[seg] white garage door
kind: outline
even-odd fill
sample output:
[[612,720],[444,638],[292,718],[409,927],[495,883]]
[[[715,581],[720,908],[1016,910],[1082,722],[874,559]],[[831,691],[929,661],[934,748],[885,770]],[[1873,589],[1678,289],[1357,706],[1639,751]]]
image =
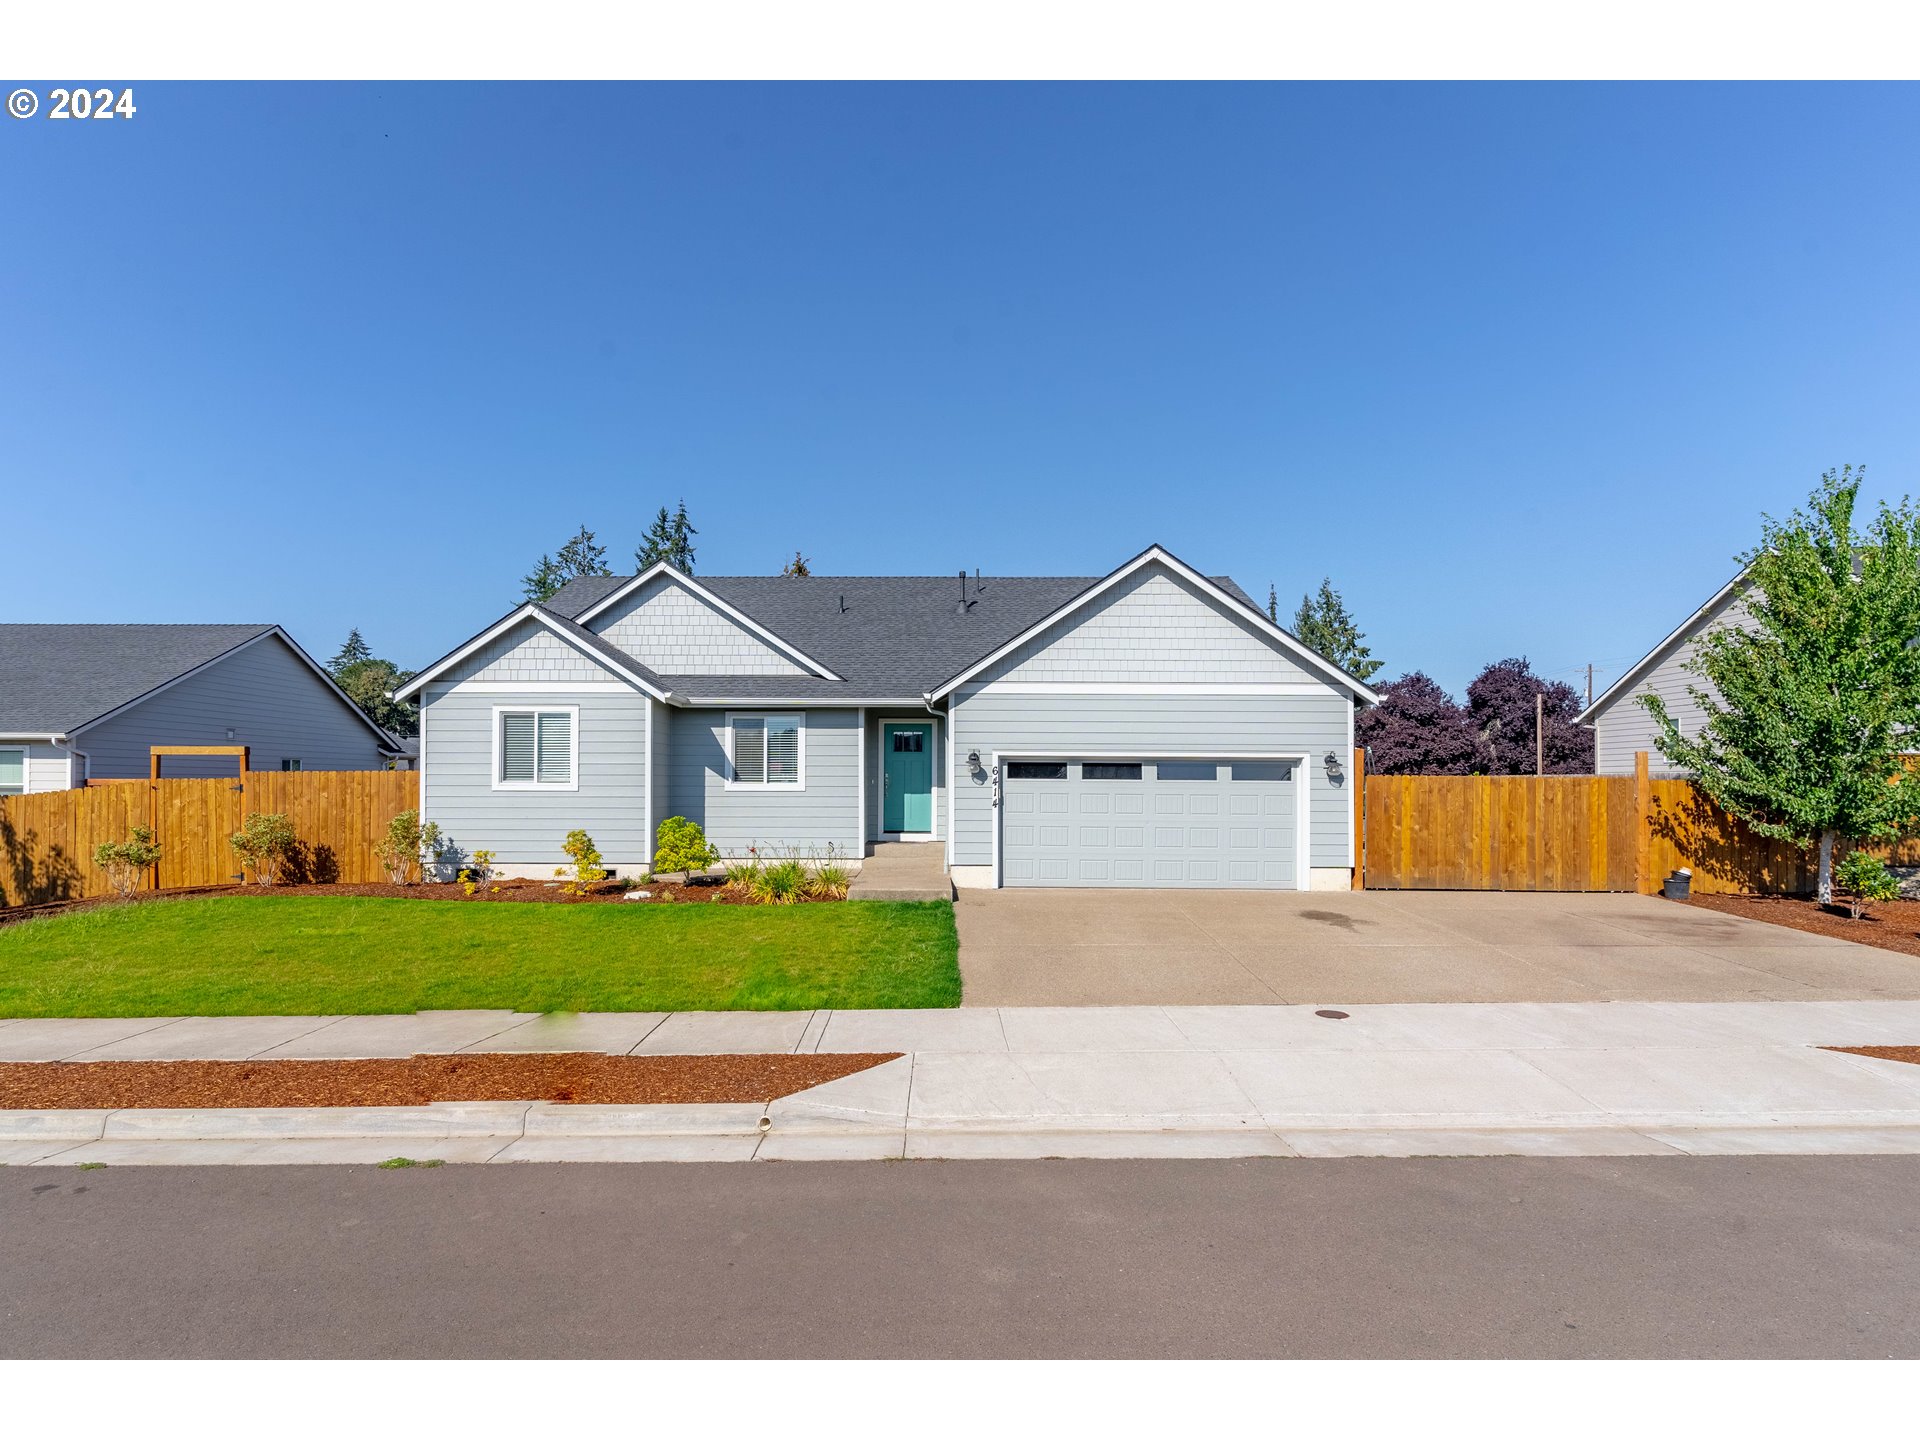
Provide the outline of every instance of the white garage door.
[[1290,761],[1137,760],[1003,761],[1002,874],[1005,885],[1039,887],[1296,888],[1296,766]]

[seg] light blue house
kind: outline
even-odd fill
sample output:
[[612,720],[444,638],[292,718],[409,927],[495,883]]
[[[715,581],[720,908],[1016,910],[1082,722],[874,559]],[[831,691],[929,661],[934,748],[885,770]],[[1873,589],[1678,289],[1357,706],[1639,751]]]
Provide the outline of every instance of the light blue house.
[[423,811],[461,851],[491,850],[504,873],[551,875],[567,830],[586,828],[617,873],[645,871],[658,821],[676,814],[698,821],[723,853],[828,850],[854,864],[882,843],[938,844],[957,886],[1346,888],[1355,857],[1347,774],[1355,709],[1376,695],[1279,627],[1231,581],[1206,577],[1156,545],[1104,577],[691,577],[662,564],[639,575],[575,580],[545,604],[524,604],[418,674],[399,694],[420,699]]

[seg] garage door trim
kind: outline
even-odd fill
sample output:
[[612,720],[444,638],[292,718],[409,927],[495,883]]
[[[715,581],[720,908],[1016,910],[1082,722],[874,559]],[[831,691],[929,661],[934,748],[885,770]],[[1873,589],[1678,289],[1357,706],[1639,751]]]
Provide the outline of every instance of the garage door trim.
[[1086,760],[1152,762],[1163,760],[1195,760],[1289,762],[1298,767],[1299,785],[1295,800],[1295,880],[1297,891],[1309,890],[1310,868],[1311,756],[1304,752],[1198,750],[1191,751],[1146,750],[996,750],[990,754],[991,802],[994,817],[991,829],[993,888],[1004,888],[1003,851],[1005,764],[1015,761],[1070,762]]

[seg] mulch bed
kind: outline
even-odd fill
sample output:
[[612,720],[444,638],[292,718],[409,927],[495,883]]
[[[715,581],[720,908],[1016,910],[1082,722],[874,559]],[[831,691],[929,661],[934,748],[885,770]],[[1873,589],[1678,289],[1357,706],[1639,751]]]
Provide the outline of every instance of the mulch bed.
[[866,1053],[631,1056],[571,1053],[419,1055],[404,1059],[321,1060],[24,1062],[0,1063],[0,1109],[229,1108],[423,1105],[441,1101],[541,1101],[581,1104],[765,1103],[900,1057],[897,1053]]
[[1843,910],[1824,909],[1814,900],[1796,897],[1745,895],[1695,895],[1687,902],[1693,906],[1913,955],[1920,956],[1920,900],[1898,900],[1873,903],[1865,916],[1856,922]]
[[[135,893],[132,903],[203,896],[359,896],[441,901],[507,903],[614,903],[634,905],[673,903],[702,903],[748,905],[758,903],[729,891],[720,877],[706,877],[689,884],[665,881],[650,882],[640,888],[649,894],[646,900],[627,900],[624,885],[618,880],[602,882],[583,895],[563,893],[560,880],[500,879],[468,896],[459,883],[426,883],[404,886],[384,882],[356,883],[203,886]],[[53,902],[34,906],[0,907],[0,923],[124,903],[114,897],[93,897],[81,900]],[[826,899],[807,897],[798,903],[835,903]]]
[[1820,1047],[1838,1052],[1920,1065],[1920,1046],[1864,1046],[1860,1047]]

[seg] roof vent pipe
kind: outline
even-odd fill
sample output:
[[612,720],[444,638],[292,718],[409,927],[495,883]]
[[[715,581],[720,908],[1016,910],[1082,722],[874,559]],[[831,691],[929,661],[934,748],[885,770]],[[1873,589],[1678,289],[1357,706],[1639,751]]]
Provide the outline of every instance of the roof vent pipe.
[[839,612],[843,614],[847,613],[847,606],[844,593],[839,595]]
[[959,585],[959,601],[956,613],[964,615],[968,611],[967,591],[966,582],[967,578],[963,568],[958,571]]

